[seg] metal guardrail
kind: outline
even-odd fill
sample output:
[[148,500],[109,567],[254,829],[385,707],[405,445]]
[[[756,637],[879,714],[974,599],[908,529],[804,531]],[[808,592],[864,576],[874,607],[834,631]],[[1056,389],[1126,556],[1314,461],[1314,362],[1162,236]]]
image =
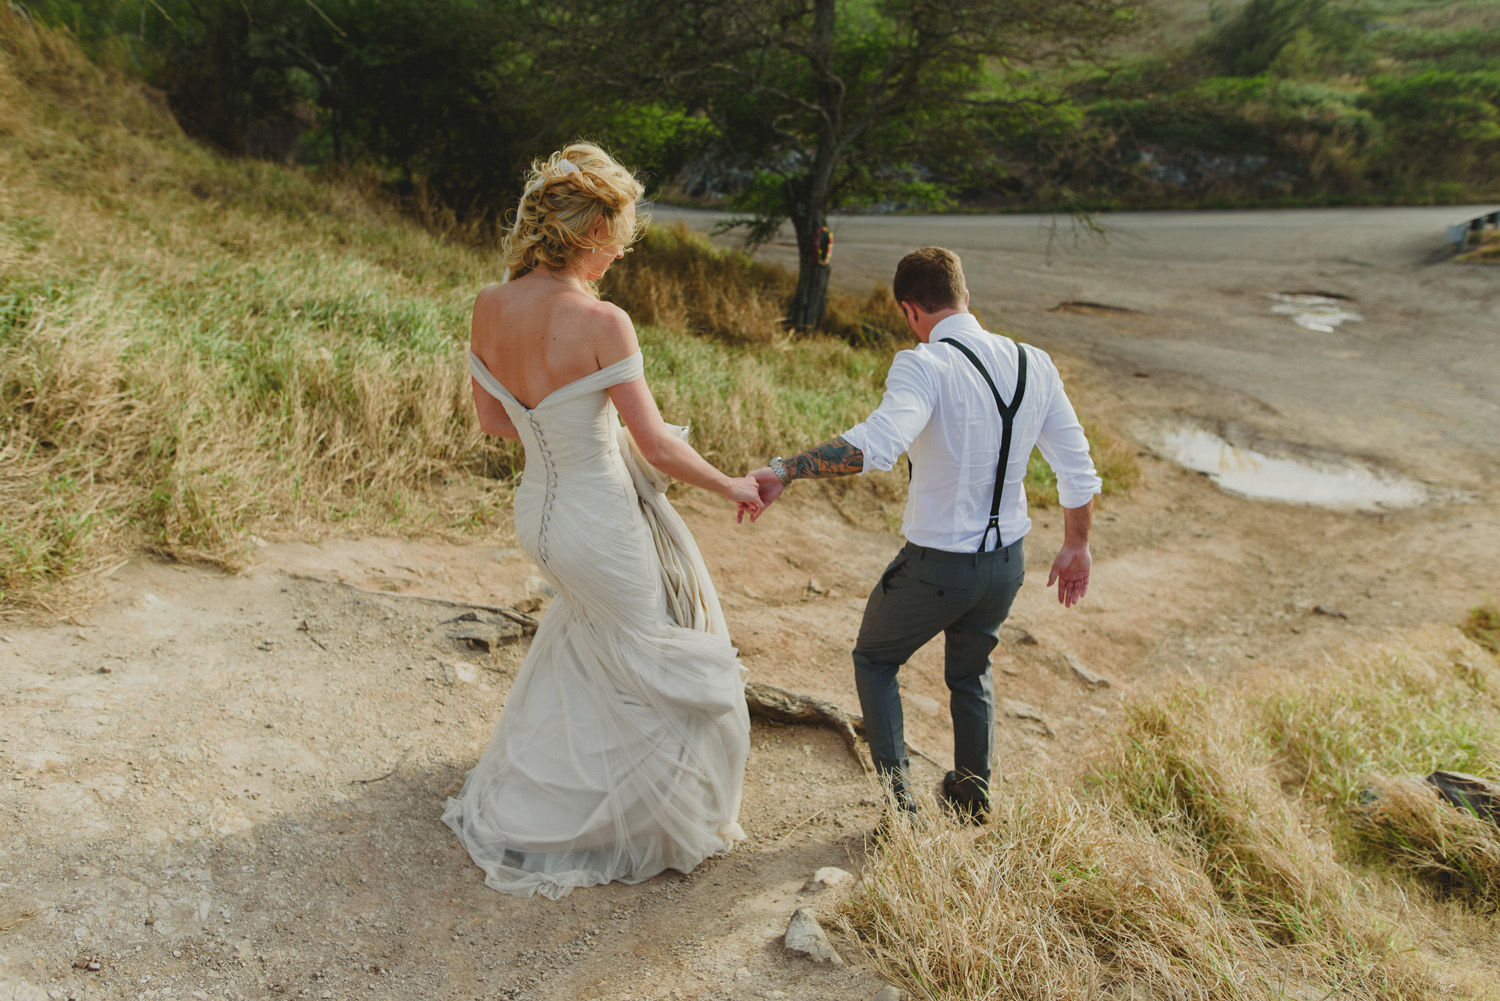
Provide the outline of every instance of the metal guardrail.
[[1447,227],[1447,242],[1460,252],[1466,249],[1471,239],[1480,234],[1488,227],[1500,231],[1500,210],[1492,210],[1453,224]]

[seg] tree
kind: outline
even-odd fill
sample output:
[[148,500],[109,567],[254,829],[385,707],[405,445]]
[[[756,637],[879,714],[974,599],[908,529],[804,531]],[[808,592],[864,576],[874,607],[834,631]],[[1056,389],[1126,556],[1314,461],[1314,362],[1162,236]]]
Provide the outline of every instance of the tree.
[[659,96],[713,122],[714,152],[722,161],[751,166],[756,179],[736,197],[735,205],[750,212],[749,238],[763,240],[789,219],[797,236],[799,261],[797,288],[787,310],[787,324],[802,330],[819,324],[826,305],[830,270],[819,250],[830,211],[887,200],[940,202],[947,191],[930,170],[943,157],[963,168],[961,150],[982,151],[985,110],[1040,98],[999,92],[996,73],[1008,66],[1098,56],[1106,41],[1134,27],[1139,0],[567,0],[539,12],[544,36],[611,95]]

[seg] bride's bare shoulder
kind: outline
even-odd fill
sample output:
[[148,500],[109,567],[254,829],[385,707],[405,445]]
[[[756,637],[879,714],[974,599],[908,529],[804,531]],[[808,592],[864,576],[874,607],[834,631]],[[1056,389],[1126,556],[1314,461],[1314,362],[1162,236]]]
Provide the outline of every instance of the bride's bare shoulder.
[[506,292],[503,286],[495,283],[484,287],[477,293],[473,308],[473,318],[476,323],[484,319],[496,318],[503,311],[503,302],[506,297]]
[[598,364],[602,367],[620,360],[640,350],[631,318],[622,308],[608,301],[571,297],[574,301],[571,305],[576,311],[576,327],[589,343]]

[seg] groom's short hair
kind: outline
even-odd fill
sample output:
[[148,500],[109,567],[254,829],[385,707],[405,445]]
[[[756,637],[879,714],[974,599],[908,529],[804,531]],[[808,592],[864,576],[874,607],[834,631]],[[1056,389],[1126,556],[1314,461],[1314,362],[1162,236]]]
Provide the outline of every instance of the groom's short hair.
[[967,291],[960,261],[956,254],[941,247],[924,247],[908,254],[898,262],[893,283],[893,294],[897,302],[912,302],[928,314],[945,309],[963,308]]

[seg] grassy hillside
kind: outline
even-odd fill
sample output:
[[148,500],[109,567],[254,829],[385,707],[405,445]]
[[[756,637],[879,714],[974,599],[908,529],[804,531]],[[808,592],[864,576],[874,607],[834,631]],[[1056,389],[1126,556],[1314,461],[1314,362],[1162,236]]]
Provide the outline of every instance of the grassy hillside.
[[[516,446],[481,436],[473,419],[463,351],[473,293],[496,276],[492,254],[443,239],[395,213],[359,176],[331,177],[249,161],[223,159],[186,140],[152,95],[88,62],[68,39],[29,26],[4,7],[0,13],[0,599],[46,601],[63,580],[79,586],[140,542],[174,556],[235,564],[246,556],[250,531],[315,535],[333,528],[457,532],[486,528],[500,519],[519,457]],[[780,345],[759,329],[740,346],[651,326],[641,331],[651,376],[667,415],[694,426],[697,446],[727,468],[744,468],[783,446],[836,432],[877,400],[886,357],[833,340]]]
[[1068,182],[1085,203],[1104,207],[1484,202],[1500,191],[1500,73],[1500,0],[1232,0],[1150,0],[1146,28],[1121,48],[1108,71],[1082,70],[1055,82],[1073,97],[1097,135],[1098,167],[1074,173]]
[[[153,94],[87,60],[68,37],[29,25],[6,7],[0,9],[0,603],[57,604],[142,544],[164,554],[235,566],[248,556],[251,535],[311,537],[342,529],[461,534],[492,529],[504,517],[519,446],[482,436],[473,418],[464,348],[473,293],[497,277],[493,253],[399,214],[369,177],[316,172],[218,156],[184,137]],[[879,398],[897,316],[887,300],[832,302],[834,338],[789,341],[776,322],[792,278],[679,233],[655,232],[622,264],[608,290],[639,318],[649,378],[668,418],[692,425],[696,447],[725,469],[741,471],[782,450],[822,440],[860,419]],[[1111,489],[1126,485],[1134,470],[1130,452],[1108,448]]]
[[[1418,777],[1438,768],[1494,775],[1500,771],[1500,662],[1454,630],[1431,630],[1347,654],[1320,667],[1262,676],[1243,688],[1215,691],[1188,688],[1127,703],[1123,728],[1088,758],[1086,779],[1068,788],[1040,776],[1012,776],[993,824],[977,831],[944,825],[899,826],[844,912],[845,922],[888,975],[928,1001],[1031,1001],[1099,996],[1270,1001],[1331,998],[1403,1001],[1500,997],[1493,964],[1494,916],[1500,897],[1500,833],[1492,824],[1441,801]],[[1495,624],[1493,607],[1477,612],[1474,621]]]

